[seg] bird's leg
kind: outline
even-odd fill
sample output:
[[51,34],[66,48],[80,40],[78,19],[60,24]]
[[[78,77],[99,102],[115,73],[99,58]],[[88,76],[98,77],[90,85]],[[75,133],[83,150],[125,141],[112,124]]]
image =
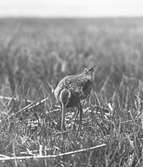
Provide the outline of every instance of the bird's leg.
[[61,105],[62,114],[61,117],[61,129],[63,132],[64,128],[65,116],[65,107],[63,103]]
[[73,128],[75,126],[77,117],[79,113],[79,110],[77,106],[77,113],[76,111],[74,116],[73,120],[74,118],[74,123]]
[[79,115],[80,119],[79,117],[80,121],[79,119],[79,125],[75,135],[77,136],[78,134],[79,131],[80,133],[82,121],[82,116],[83,112],[81,104],[80,103],[77,107],[78,109],[78,114],[81,114]]
[[82,119],[83,112],[81,104],[79,102],[78,108],[80,116],[79,125],[79,129],[81,129]]

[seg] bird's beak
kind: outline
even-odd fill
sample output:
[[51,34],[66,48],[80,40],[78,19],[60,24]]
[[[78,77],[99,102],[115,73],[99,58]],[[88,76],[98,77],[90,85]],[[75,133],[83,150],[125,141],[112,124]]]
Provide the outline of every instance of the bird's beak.
[[93,72],[96,66],[95,64],[93,67],[89,68],[89,71]]

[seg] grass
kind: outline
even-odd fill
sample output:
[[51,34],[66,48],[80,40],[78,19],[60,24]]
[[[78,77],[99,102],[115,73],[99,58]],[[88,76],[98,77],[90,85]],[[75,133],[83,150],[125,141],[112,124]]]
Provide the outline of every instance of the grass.
[[[143,85],[142,81],[143,71],[142,67],[143,51],[142,47],[143,33],[142,29],[143,25],[143,18],[89,19],[11,19],[0,19],[0,96],[0,107],[1,111],[0,116],[0,165],[3,167],[19,166],[26,167],[46,166],[87,167],[141,167],[143,154],[143,118],[142,113],[143,101]],[[60,80],[60,79],[69,74],[75,74],[81,71],[84,66],[90,66],[94,64],[97,65],[94,82],[94,88],[88,101],[83,101],[83,107],[84,113],[82,127],[78,132],[78,120],[73,121],[75,110],[70,110],[66,114],[66,130],[63,135],[60,129],[61,115],[61,111],[54,98],[52,91]],[[103,143],[107,146],[100,147]]]

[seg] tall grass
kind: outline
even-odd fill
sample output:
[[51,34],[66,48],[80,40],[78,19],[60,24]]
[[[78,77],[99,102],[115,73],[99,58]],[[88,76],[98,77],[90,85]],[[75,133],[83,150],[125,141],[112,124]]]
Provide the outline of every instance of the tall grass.
[[[0,118],[0,151],[1,157],[7,156],[14,157],[25,156],[25,160],[18,160],[0,161],[1,166],[9,167],[10,166],[44,166],[77,166],[122,167],[137,167],[142,166],[143,123],[142,112],[143,103],[142,62],[142,45],[143,35],[142,31],[143,19],[112,19],[66,20],[14,19],[7,19],[5,20],[0,20],[1,24],[0,29],[0,42],[1,46],[0,51],[0,107],[1,111]],[[66,114],[66,130],[63,136],[60,129],[61,110],[55,100],[52,92],[55,87],[61,78],[69,74],[75,74],[81,71],[84,66],[89,66],[97,63],[97,68],[95,73],[94,88],[88,101],[83,101],[83,107],[84,113],[81,131],[78,131],[78,119],[74,121],[74,116],[75,110],[70,109]],[[86,151],[63,155],[55,158],[35,159],[28,159],[27,156],[38,156],[57,155],[63,153],[72,152],[82,149],[87,149]],[[91,150],[89,148],[105,143],[106,146]]]

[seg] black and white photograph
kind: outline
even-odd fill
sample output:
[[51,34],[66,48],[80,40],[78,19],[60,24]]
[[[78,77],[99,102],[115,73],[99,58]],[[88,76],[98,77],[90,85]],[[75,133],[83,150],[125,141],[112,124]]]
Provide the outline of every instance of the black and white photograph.
[[0,167],[143,167],[143,0],[1,0],[0,3]]

